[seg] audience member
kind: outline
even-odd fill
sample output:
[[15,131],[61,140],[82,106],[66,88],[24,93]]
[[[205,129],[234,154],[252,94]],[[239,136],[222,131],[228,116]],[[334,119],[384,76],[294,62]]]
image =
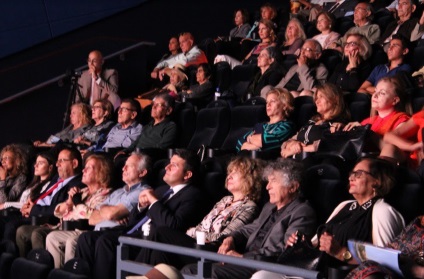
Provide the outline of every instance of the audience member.
[[[167,59],[172,58],[173,58],[179,54],[181,53],[181,49],[179,43],[178,37],[176,36],[172,36],[169,41],[168,46],[168,52],[164,54],[158,63],[160,63]],[[155,79],[159,77],[157,75],[158,73],[157,71],[153,71],[152,73],[151,71],[151,78]]]
[[334,21],[331,14],[325,11],[321,11],[318,15],[316,23],[316,27],[320,34],[315,35],[312,39],[316,40],[317,41],[321,44],[322,48],[322,49],[326,49],[331,48],[332,44],[337,41],[340,36],[340,34],[336,32],[332,31],[334,27]]
[[106,151],[112,148],[127,148],[133,144],[141,134],[142,125],[137,122],[137,117],[139,117],[141,109],[140,104],[136,101],[132,99],[123,99],[118,111],[118,123],[111,130],[107,136],[106,143],[102,146],[96,146],[95,149],[96,150],[102,149]]
[[105,99],[100,99],[94,102],[91,108],[92,112],[92,119],[95,123],[81,135],[75,138],[74,138],[73,142],[83,147],[89,147],[93,145],[103,145],[107,135],[114,124],[112,120],[114,113],[113,105],[109,100]]
[[[113,166],[112,161],[103,155],[91,154],[85,161],[85,165],[83,171],[82,181],[87,187],[83,189],[75,187],[71,188],[68,193],[68,199],[56,206],[54,213],[56,217],[61,219],[61,223],[70,221],[85,220],[89,219],[92,213],[107,197],[111,191],[111,175]],[[46,237],[46,248],[53,256],[55,264],[55,268],[59,268],[63,267],[64,263],[73,258],[75,253],[76,240],[81,232],[80,230],[70,230],[64,231],[53,228],[41,228],[34,233],[38,232],[40,238]]]
[[338,50],[343,53],[342,48],[345,44],[349,35],[352,34],[359,34],[365,37],[368,41],[368,43],[372,45],[378,42],[380,38],[380,27],[376,24],[372,23],[373,16],[373,12],[371,4],[365,2],[361,2],[356,5],[354,12],[354,16],[353,21],[355,26],[351,28],[346,32],[344,36],[334,43],[331,47]]
[[[138,206],[132,210],[129,222],[128,230],[125,230],[128,235],[135,237],[142,237],[140,229],[144,232],[148,229],[152,235],[157,228],[165,226],[176,230],[185,231],[191,226],[195,225],[200,219],[201,209],[201,193],[192,183],[198,174],[198,170],[200,165],[199,159],[195,153],[185,150],[176,150],[168,165],[163,179],[168,185],[156,188],[156,190],[150,189],[144,190],[140,193]],[[124,232],[121,230],[112,230],[114,231],[86,232],[79,237],[77,245],[76,256],[87,260],[92,268],[93,278],[115,278],[116,248],[119,236]]]
[[386,48],[394,37],[394,35],[399,35],[405,38],[406,41],[412,42],[416,41],[420,38],[423,33],[423,25],[420,24],[419,19],[412,16],[412,13],[415,11],[416,7],[413,0],[399,0],[396,7],[398,20],[389,23],[384,32],[380,37],[379,44]]
[[306,39],[306,35],[304,31],[303,26],[300,21],[296,18],[292,18],[288,23],[288,24],[285,31],[285,39],[281,46],[281,51],[283,55],[298,54],[301,47]]
[[329,130],[333,132],[337,130],[335,123],[345,123],[349,120],[350,116],[344,101],[343,92],[334,85],[330,83],[326,83],[323,85],[319,85],[314,96],[314,99],[318,114],[311,119],[308,124],[302,127],[296,135],[282,144],[281,149],[281,156],[287,158],[297,154],[301,154],[303,152],[314,152],[318,149],[319,141],[323,135],[324,131]]
[[247,93],[253,96],[261,96],[261,90],[266,86],[275,86],[281,80],[284,75],[284,70],[280,63],[279,63],[281,56],[276,47],[271,46],[262,50],[259,55],[257,65],[260,70],[255,76],[249,86]]
[[400,126],[410,118],[406,112],[407,110],[407,97],[405,92],[399,79],[395,77],[383,77],[377,84],[375,93],[372,95],[371,106],[371,116],[360,123],[358,122],[349,122],[342,130],[348,131],[357,126],[371,124],[371,130],[381,137]]
[[[22,193],[20,202],[7,202],[3,204],[2,209],[7,209],[7,215],[2,211],[3,215],[0,219],[0,235],[1,239],[9,240],[14,242],[16,238],[16,228],[25,223],[29,223],[29,218],[30,211],[33,205],[37,200],[46,190],[52,181],[56,181],[57,178],[56,173],[56,159],[49,151],[38,154],[34,166],[34,177],[32,182],[28,185],[26,190]],[[9,207],[20,209],[20,211],[11,209]]]
[[[74,148],[65,147],[59,154],[57,161],[58,180],[50,183],[48,187],[34,203],[32,203],[29,212],[29,218],[39,219],[40,225],[47,227],[58,224],[58,219],[54,216],[54,212],[56,205],[64,201],[68,198],[68,193],[70,189],[74,187],[81,188],[84,186],[81,182],[82,159],[80,153]],[[34,234],[34,238],[32,237],[34,232],[41,227],[37,225],[21,225],[16,232],[16,243],[19,249],[20,255],[24,257],[31,248],[45,248],[45,236],[41,238],[38,238],[39,234]]]
[[223,62],[228,62],[232,70],[236,66],[244,64],[257,64],[257,57],[261,51],[265,48],[269,46],[274,46],[276,38],[275,33],[273,29],[273,25],[272,21],[263,19],[259,23],[259,37],[262,41],[257,45],[253,47],[253,48],[241,62],[236,59],[227,55],[216,55],[214,63]]
[[169,119],[169,115],[172,113],[175,105],[174,99],[167,94],[159,94],[153,100],[152,104],[151,117],[154,119],[144,126],[139,137],[126,149],[124,149],[122,153],[128,153],[138,149],[158,148],[163,149],[172,147],[176,139],[177,133],[177,128],[175,123]]
[[351,33],[346,38],[343,49],[343,58],[341,62],[335,66],[333,73],[329,79],[330,82],[338,86],[343,91],[352,93],[357,92],[360,86],[371,73],[372,69],[369,59],[372,53],[372,47],[363,35]]
[[[284,77],[276,86],[278,88],[286,88],[295,97],[302,95],[312,95],[312,89],[318,85],[325,82],[327,78],[328,72],[324,65],[318,60],[322,52],[322,48],[318,41],[311,39],[307,39],[304,43],[301,49],[300,54],[297,60],[297,64],[291,67],[290,69]],[[265,87],[261,94],[266,93],[269,88]]]
[[407,41],[402,37],[398,35],[393,35],[387,50],[388,64],[381,64],[376,66],[372,71],[369,77],[364,82],[358,90],[359,93],[364,93],[372,95],[375,91],[375,86],[379,80],[383,77],[388,77],[403,73],[409,74],[412,70],[408,64],[404,64],[405,58],[409,51]]
[[[379,246],[383,246],[393,240],[396,235],[404,228],[404,220],[400,213],[384,201],[383,197],[389,193],[396,183],[393,165],[381,159],[363,158],[356,165],[349,176],[349,193],[355,198],[352,200],[344,201],[337,206],[326,223],[318,228],[317,235],[312,239],[312,243],[325,253],[321,260],[325,262],[325,267],[331,267],[340,268],[343,266],[356,263],[349,251],[347,247],[347,241],[351,239],[369,242]],[[260,271],[252,277],[256,279],[265,278],[269,279],[286,278],[281,275],[274,274],[270,272]],[[297,236],[293,233],[286,243],[290,246],[297,242]]]
[[70,119],[70,125],[63,130],[56,134],[49,137],[46,142],[39,141],[34,141],[34,147],[53,147],[56,143],[63,142],[71,142],[82,134],[90,127],[91,122],[90,111],[90,106],[82,102],[73,104],[71,108]]
[[[258,218],[251,223],[243,226],[239,229],[233,232],[223,239],[217,253],[236,257],[253,258],[261,256],[274,256],[278,255],[285,250],[289,237],[297,231],[301,231],[307,235],[311,236],[316,228],[316,219],[314,210],[310,207],[309,203],[300,198],[300,190],[299,188],[302,178],[301,164],[288,159],[284,159],[279,161],[270,163],[266,168],[264,174],[268,181],[267,188],[270,198],[269,202],[265,204]],[[226,278],[230,279],[241,278],[241,279],[248,278],[256,271],[253,268],[243,267],[231,264],[212,263],[212,278]],[[191,264],[182,269],[182,273],[197,274],[197,265]]]
[[[165,227],[159,228],[151,240],[158,242],[167,243],[192,248],[196,243],[196,233],[200,231],[205,233],[205,241],[208,248],[215,251],[217,250],[216,241],[245,225],[251,223],[257,216],[258,212],[258,208],[256,204],[260,196],[262,183],[262,165],[259,161],[245,157],[237,157],[232,159],[227,168],[227,176],[225,184],[226,188],[231,195],[223,197],[204,218],[197,226],[189,228],[186,232],[178,231]],[[151,254],[143,248],[136,260],[142,262],[154,265],[158,263],[167,263],[179,268],[187,264],[196,262],[194,258],[181,255],[179,256],[161,251],[155,250],[151,250]]]
[[200,100],[204,102],[204,103],[208,103],[212,101],[214,96],[214,89],[213,84],[211,80],[212,73],[209,64],[203,63],[198,66],[196,73],[196,80],[198,84],[191,85],[189,89],[186,92],[186,97],[193,99]]
[[337,0],[339,1],[329,2],[324,6],[323,7],[324,1],[320,1],[319,5],[313,5],[309,14],[309,21],[314,22],[317,18],[317,16],[319,12],[323,10],[328,12],[333,15],[334,18],[337,19],[348,16],[352,14],[355,7],[358,2],[357,0]]
[[188,78],[186,74],[185,73],[186,69],[183,65],[179,64],[175,64],[173,68],[167,68],[164,70],[165,74],[169,76],[169,83],[164,86],[159,92],[160,93],[167,93],[175,99],[178,100],[180,96],[179,97],[179,93],[181,93],[181,91],[185,91],[187,88],[187,84]]
[[1,150],[0,155],[1,160],[0,169],[0,209],[4,209],[4,202],[15,202],[19,200],[23,191],[25,190],[27,184],[28,162],[27,154],[22,147],[15,144],[11,144],[6,146]]
[[165,75],[164,68],[173,68],[176,64],[180,64],[186,67],[199,64],[208,62],[206,57],[203,51],[198,48],[194,43],[194,38],[192,34],[188,32],[184,32],[179,35],[179,44],[182,51],[183,52],[168,58],[158,63],[153,70],[151,74],[151,78],[159,78],[161,81],[164,75]]
[[78,88],[76,96],[76,101],[82,102],[93,106],[95,100],[104,99],[108,99],[113,105],[115,109],[119,107],[120,103],[120,98],[118,94],[118,74],[116,70],[112,69],[103,69],[104,60],[101,52],[97,50],[92,50],[89,54],[87,61],[88,66],[88,70],[84,71],[78,81]]
[[278,89],[276,88],[269,91],[266,95],[266,109],[267,115],[270,119],[270,122],[256,124],[252,131],[250,131],[237,141],[236,149],[239,151],[242,150],[263,150],[265,151],[279,148],[283,142],[289,138],[294,133],[294,123],[288,119],[291,113],[294,109],[294,100],[290,93],[285,89]]

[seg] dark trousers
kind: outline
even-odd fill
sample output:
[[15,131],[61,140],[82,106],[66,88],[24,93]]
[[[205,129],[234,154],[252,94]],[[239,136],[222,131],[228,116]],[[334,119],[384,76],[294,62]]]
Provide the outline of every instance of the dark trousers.
[[[92,279],[105,279],[109,278],[112,279],[116,278],[116,260],[117,247],[119,243],[118,238],[123,234],[123,230],[111,230],[107,231],[92,231],[81,234],[77,242],[76,252],[75,256],[86,260],[91,267],[92,275]],[[137,231],[135,234],[130,236],[136,237],[140,234]]]
[[[161,251],[142,248],[135,261],[146,263],[154,266],[160,263],[165,263],[173,266],[179,269],[188,264],[197,262],[196,258],[191,257],[179,254],[170,253]],[[150,240],[157,242],[176,245],[189,248],[196,248],[196,240],[190,237],[183,232],[179,231],[166,227],[159,227],[156,231],[150,238]],[[216,246],[207,245],[206,249],[209,251],[218,251]]]

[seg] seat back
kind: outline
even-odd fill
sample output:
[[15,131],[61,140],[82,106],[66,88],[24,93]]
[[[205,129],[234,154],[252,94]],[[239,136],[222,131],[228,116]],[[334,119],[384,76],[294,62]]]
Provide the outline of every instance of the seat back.
[[342,176],[338,168],[332,164],[322,163],[308,168],[305,173],[305,180],[301,186],[301,190],[306,199],[308,199],[314,208],[317,214],[318,224],[323,224],[337,205],[341,202],[349,198],[349,194],[346,186],[347,184],[347,179]]
[[307,124],[308,122],[312,117],[313,116],[317,114],[316,107],[312,97],[310,96],[300,96],[294,99],[294,110],[290,118],[296,125],[299,128]]
[[323,50],[321,55],[320,60],[325,66],[328,72],[328,76],[329,78],[332,74],[334,69],[335,69],[335,65],[336,65],[340,64],[342,60],[342,56],[340,52],[336,50],[332,49],[326,49],[324,50]]
[[238,106],[231,109],[231,122],[230,129],[227,136],[224,141],[221,147],[222,150],[235,150],[237,141],[239,139],[245,134],[249,131],[251,131],[257,123],[264,122],[270,120],[266,114],[266,110],[265,105],[244,105],[242,106]]
[[30,278],[35,279],[43,279],[47,278],[49,273],[54,267],[54,261],[52,256],[47,250],[43,249],[32,249],[28,254],[27,258],[18,258],[15,260],[13,262],[10,273],[13,279],[26,279]]
[[197,115],[196,128],[192,138],[188,145],[188,149],[194,150],[198,150],[202,145],[213,148],[219,148],[224,140],[229,128],[230,111],[228,107],[214,107],[212,108],[205,108],[199,111]]
[[170,118],[176,123],[178,132],[177,139],[174,145],[176,147],[186,148],[190,142],[195,130],[196,124],[196,120],[194,108],[191,103],[178,103],[175,107],[173,112]]

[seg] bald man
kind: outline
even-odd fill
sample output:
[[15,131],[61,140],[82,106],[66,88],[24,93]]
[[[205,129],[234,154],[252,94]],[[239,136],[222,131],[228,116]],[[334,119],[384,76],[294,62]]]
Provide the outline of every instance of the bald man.
[[76,101],[81,101],[88,104],[93,105],[94,102],[99,99],[108,99],[113,104],[115,111],[119,106],[121,101],[118,95],[118,74],[116,70],[112,69],[103,69],[104,60],[101,52],[97,50],[92,50],[89,54],[87,61],[88,66],[88,70],[84,71],[78,81],[78,89],[76,97]]

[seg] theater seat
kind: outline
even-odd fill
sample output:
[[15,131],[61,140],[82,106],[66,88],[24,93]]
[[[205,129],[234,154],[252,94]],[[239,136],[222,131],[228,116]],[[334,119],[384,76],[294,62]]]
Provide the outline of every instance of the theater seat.
[[54,261],[52,256],[47,250],[43,249],[33,249],[28,253],[27,258],[17,258],[13,263],[11,267],[11,279],[29,279],[27,278],[36,279],[43,279],[47,278],[49,273],[54,267]]
[[84,259],[78,258],[74,258],[65,263],[63,269],[53,269],[49,274],[48,279],[89,279],[91,274],[90,267],[88,263]]

